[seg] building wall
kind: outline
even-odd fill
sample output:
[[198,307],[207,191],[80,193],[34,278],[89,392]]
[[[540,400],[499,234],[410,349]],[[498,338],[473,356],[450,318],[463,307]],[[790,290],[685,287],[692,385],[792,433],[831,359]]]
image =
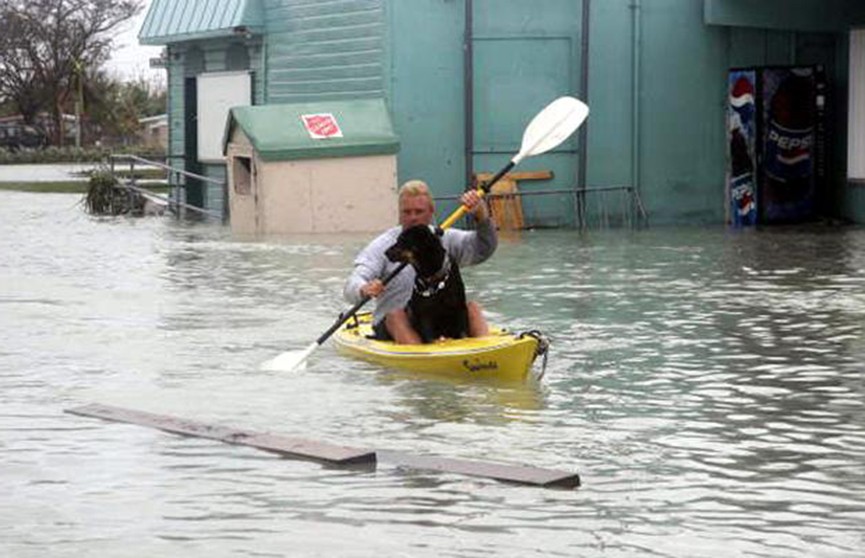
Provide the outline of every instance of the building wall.
[[[639,44],[634,44],[632,0],[593,1],[591,64],[589,166],[590,185],[625,181],[637,183],[653,224],[688,223],[721,223],[724,218],[724,201],[726,72],[728,68],[759,65],[824,64],[832,83],[829,131],[832,141],[830,182],[820,197],[821,210],[836,215],[840,212],[839,190],[844,188],[843,177],[846,129],[846,51],[838,33],[784,31],[772,29],[705,25],[701,2],[690,0],[645,0],[641,3]],[[635,127],[638,131],[637,156],[626,145],[632,141]],[[632,70],[635,52],[639,61],[639,71],[635,78]],[[636,95],[639,120],[634,120],[633,102]]]
[[[216,72],[239,69],[231,63],[237,59],[237,47],[245,47],[253,80],[253,104],[278,103],[340,98],[379,97],[384,95],[384,22],[382,0],[337,0],[326,2],[313,2],[301,0],[265,0],[266,30],[264,37],[243,37],[182,42],[169,44],[168,82],[170,132],[169,143],[173,164],[202,175],[224,181],[226,177],[225,165],[200,165],[189,158],[185,123],[194,108],[186,106],[186,80],[204,72]],[[206,208],[223,212],[226,203],[223,188],[207,183],[200,198]],[[188,184],[187,198],[197,186]]]
[[[725,138],[723,108],[726,85],[725,37],[722,29],[705,27],[702,22],[702,4],[693,0],[646,0],[633,9],[632,0],[592,1],[592,8],[597,10],[592,19],[592,56],[603,53],[603,66],[593,59],[590,89],[589,152],[588,176],[591,185],[626,183],[637,187],[653,224],[721,222],[723,218],[723,193]],[[609,148],[601,148],[594,136],[596,131],[605,135]],[[610,53],[606,50],[617,43]]]
[[[580,1],[545,1],[542,11],[533,3],[474,0],[474,171],[497,171],[518,149],[523,126],[540,108],[560,94],[575,94],[579,87]],[[391,2],[393,108],[397,130],[402,140],[400,180],[417,176],[428,180],[440,195],[456,194],[464,188],[463,39],[465,3],[422,0],[410,3]],[[692,140],[673,145],[657,141],[639,143],[640,160],[634,159],[631,133],[639,126],[632,116],[632,95],[639,94],[642,103],[669,105],[674,97],[664,82],[656,92],[651,86],[634,93],[631,0],[607,0],[592,2],[591,60],[588,185],[630,184],[644,174],[652,186],[646,191],[652,215],[688,212],[705,219],[717,218],[696,195],[705,197],[697,183],[706,181],[704,168],[682,169],[682,175],[655,177],[657,170],[671,168],[670,160]],[[568,190],[576,188],[577,146],[571,140],[569,148],[525,162],[520,169],[554,170],[556,178],[541,189]],[[537,225],[573,224],[574,207],[569,197],[523,197],[528,222]],[[684,113],[643,109],[641,141],[653,126],[677,126],[671,121],[693,119],[692,113],[701,109],[699,88],[677,88],[675,98],[681,101]],[[666,40],[665,18],[692,18],[689,52],[703,48],[701,12],[693,1],[690,14],[680,6],[653,8],[644,21],[657,28],[658,39]],[[653,71],[676,71],[686,75],[701,70],[702,60],[683,59],[673,66]],[[677,57],[675,44],[653,44],[651,56]],[[719,118],[714,130],[718,152],[723,156],[723,118]],[[683,157],[674,166],[697,165],[693,158]],[[589,209],[597,209],[601,196],[590,196]],[[521,59],[531,59],[535,50],[534,68],[525,68]],[[723,158],[716,164],[719,184],[723,176]],[[543,73],[559,74],[559,78],[543,82]],[[717,86],[723,92],[723,73],[717,72]],[[705,129],[681,130],[685,134],[703,133]],[[555,60],[544,57],[544,51],[557,53]],[[716,212],[722,209],[719,186]],[[520,185],[523,191],[531,191],[534,185]],[[673,208],[669,197],[679,198]]]
[[[595,0],[590,8],[590,58],[587,187],[638,184],[653,222],[716,222],[723,219],[725,50],[728,40],[721,28],[705,28],[701,0],[650,0],[638,12],[632,8],[633,0]],[[558,95],[580,91],[581,0],[543,0],[543,10],[534,2],[475,0],[473,14],[475,171],[496,171],[517,151],[523,127],[536,112]],[[400,180],[416,175],[428,179],[440,194],[454,194],[464,189],[462,44],[465,3],[422,0],[410,4],[391,1],[393,100],[397,130],[402,140]],[[521,170],[553,170],[556,178],[546,183],[521,185],[521,190],[572,190],[577,187],[579,147],[573,139],[555,153],[525,161]],[[574,207],[571,196],[524,197],[527,223],[543,226],[573,225]],[[598,193],[587,197],[589,211],[600,212],[613,201]],[[641,38],[635,46],[634,17],[639,17]],[[532,60],[532,67],[526,68],[523,60]]]
[[[581,3],[576,0],[544,0],[541,10],[537,3],[514,0],[473,0],[472,5],[472,91],[474,111],[465,115],[466,82],[464,72],[466,1],[418,0],[410,3],[391,0],[388,4],[391,58],[390,84],[396,129],[401,139],[400,181],[419,177],[429,182],[438,196],[455,196],[467,187],[466,158],[467,116],[471,116],[472,170],[479,173],[496,172],[518,152],[523,131],[532,117],[545,105],[563,94],[574,94],[579,88],[580,61]],[[519,185],[525,190],[572,190],[577,176],[578,142],[573,138],[550,153],[525,161],[520,170],[551,170],[556,179]],[[522,199],[527,222],[540,225],[573,225],[575,212],[572,194]],[[452,200],[442,204],[441,215],[455,208]]]
[[[636,185],[653,224],[723,223],[724,209],[726,73],[729,67],[817,63],[826,65],[830,82],[831,181],[818,200],[824,212],[865,222],[865,197],[847,186],[844,177],[846,149],[846,44],[843,31],[823,30],[840,24],[836,13],[806,32],[760,27],[760,21],[747,19],[742,0],[597,0],[591,1],[588,100],[587,186]],[[266,35],[262,44],[249,39],[250,66],[255,76],[255,104],[342,98],[385,97],[401,141],[398,179],[424,178],[439,196],[454,196],[465,188],[464,39],[466,0],[265,0]],[[474,53],[473,170],[496,171],[518,150],[520,135],[529,118],[555,96],[580,92],[583,0],[474,0]],[[170,45],[171,153],[183,153],[183,78],[192,70],[183,55],[193,46],[200,48],[203,71],[224,71],[227,39]],[[519,170],[554,170],[554,180],[523,185],[519,188],[569,191],[577,186],[580,145],[573,139],[552,154],[524,161]],[[574,224],[573,197],[556,195],[524,198],[527,222],[541,227]],[[588,195],[589,212],[603,211],[601,195]],[[208,207],[218,208],[220,194],[207,190]],[[225,176],[222,166],[205,167],[208,176]],[[807,0],[797,0],[804,11],[814,9]],[[848,9],[856,3],[832,1]],[[444,202],[442,212],[452,209]]]
[[267,103],[279,103],[381,97],[385,96],[384,67],[385,24],[382,0],[332,0],[325,2],[312,2],[308,0],[265,0],[266,20],[266,49],[267,67],[265,99]]
[[[726,71],[734,66],[824,63],[833,81],[831,123],[833,173],[819,201],[824,212],[837,215],[849,206],[843,178],[846,126],[846,66],[844,50],[837,33],[707,25],[704,0],[596,0],[591,2],[590,35],[587,187],[636,184],[653,224],[723,223],[724,213]],[[543,68],[560,73],[559,94],[576,94],[580,89],[581,0],[542,0],[530,3],[507,0],[474,0],[474,170],[497,170],[516,149],[520,132],[515,113],[524,119],[544,106],[539,91],[553,83],[544,80]],[[390,30],[391,97],[397,131],[401,138],[400,179],[419,176],[428,180],[439,195],[455,194],[464,188],[463,41],[465,1],[421,0],[410,2],[388,1],[388,26]],[[543,185],[525,184],[520,189],[573,189],[576,185],[578,145],[553,155],[525,161],[520,169],[554,169],[556,179]],[[528,222],[539,226],[571,224],[575,205],[565,196],[524,198]],[[539,57],[535,69],[526,70],[522,63],[536,46],[548,53],[556,51],[555,39],[571,42],[571,57],[565,62]],[[606,194],[587,195],[589,213],[615,209],[616,200]],[[490,126],[499,126],[496,140],[511,136],[514,142],[490,145],[482,139]],[[524,87],[506,77],[508,72],[529,83]]]
[[[398,170],[399,183],[414,178],[422,179],[428,182],[436,195],[454,194],[463,190],[465,177],[464,153],[463,74],[463,47],[464,7],[462,1],[446,2],[439,0],[416,0],[410,3],[391,0],[387,6],[388,26],[389,30],[390,102],[395,130],[401,141]],[[439,213],[448,208],[441,207]]]
[[[227,179],[225,165],[199,164],[189,159],[187,151],[186,123],[195,107],[188,107],[186,101],[187,80],[205,72],[219,72],[244,69],[237,65],[237,50],[245,50],[253,82],[252,88],[253,104],[264,104],[263,46],[260,38],[249,38],[239,37],[231,40],[217,39],[170,44],[168,48],[168,102],[169,134],[168,143],[172,166],[222,181]],[[189,189],[202,187],[201,197],[204,207],[222,213],[226,207],[224,187],[208,183],[197,185],[182,181]],[[185,192],[187,199],[191,199],[191,192]]]

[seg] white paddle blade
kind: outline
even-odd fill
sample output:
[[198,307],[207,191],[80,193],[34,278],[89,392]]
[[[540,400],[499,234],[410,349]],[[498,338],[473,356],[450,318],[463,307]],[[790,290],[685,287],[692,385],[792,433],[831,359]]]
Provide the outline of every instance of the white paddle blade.
[[526,129],[523,136],[520,151],[512,160],[516,165],[525,158],[546,152],[556,147],[566,140],[583,122],[589,114],[589,108],[585,103],[573,97],[564,96],[555,100],[534,117]]
[[284,352],[265,362],[260,367],[261,370],[284,372],[293,372],[297,370],[303,370],[306,366],[306,361],[319,345],[317,343],[313,343],[305,349],[301,350]]

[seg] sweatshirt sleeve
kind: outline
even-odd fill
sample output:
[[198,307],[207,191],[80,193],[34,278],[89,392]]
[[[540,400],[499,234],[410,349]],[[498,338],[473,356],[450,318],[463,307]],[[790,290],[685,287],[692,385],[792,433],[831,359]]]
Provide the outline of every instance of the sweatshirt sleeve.
[[386,272],[388,261],[385,255],[385,251],[393,242],[393,230],[389,230],[370,242],[355,258],[353,271],[349,276],[344,286],[343,295],[346,301],[352,304],[356,304],[362,300],[363,296],[360,292],[361,287],[370,281],[383,278]]
[[497,247],[497,234],[495,225],[491,218],[483,222],[478,222],[475,231],[468,231],[456,229],[446,229],[444,240],[449,253],[457,262],[461,266],[468,266],[480,263],[488,259],[495,251]]

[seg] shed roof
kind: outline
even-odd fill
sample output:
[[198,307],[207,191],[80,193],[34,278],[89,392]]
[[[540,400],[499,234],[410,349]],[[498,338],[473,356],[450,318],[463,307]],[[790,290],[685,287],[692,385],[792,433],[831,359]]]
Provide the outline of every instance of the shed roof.
[[[234,131],[239,127],[249,139],[261,158],[266,161],[388,154],[396,153],[399,149],[399,140],[395,133],[383,99],[367,99],[363,100],[331,101],[235,107],[230,110],[223,139],[223,153],[225,151]],[[342,133],[342,137],[329,137],[325,139],[312,139],[303,122],[302,115],[332,113]]]
[[190,40],[232,36],[238,33],[261,33],[264,27],[264,12],[261,0],[153,0],[138,35],[140,44],[159,45]]

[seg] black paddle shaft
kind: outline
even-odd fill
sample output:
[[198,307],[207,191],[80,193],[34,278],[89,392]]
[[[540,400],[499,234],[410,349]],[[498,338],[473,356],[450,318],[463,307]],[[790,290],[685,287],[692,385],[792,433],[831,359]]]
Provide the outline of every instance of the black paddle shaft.
[[[357,313],[372,297],[365,296],[351,308],[341,314],[335,323],[316,340],[317,345],[322,345],[331,335],[349,319]],[[403,262],[381,281],[385,286],[407,266],[409,262]]]
[[478,187],[483,190],[485,194],[489,193],[492,186],[496,183],[516,165],[515,161],[511,161],[503,168],[487,182]]
[[[327,330],[316,340],[316,344],[320,346],[348,320],[358,312],[372,297],[365,296],[351,308],[341,314],[334,324]],[[512,160],[488,181],[479,187],[485,193],[489,193],[491,187],[516,165]],[[382,282],[384,287],[407,266],[409,262],[403,262],[384,278]]]

